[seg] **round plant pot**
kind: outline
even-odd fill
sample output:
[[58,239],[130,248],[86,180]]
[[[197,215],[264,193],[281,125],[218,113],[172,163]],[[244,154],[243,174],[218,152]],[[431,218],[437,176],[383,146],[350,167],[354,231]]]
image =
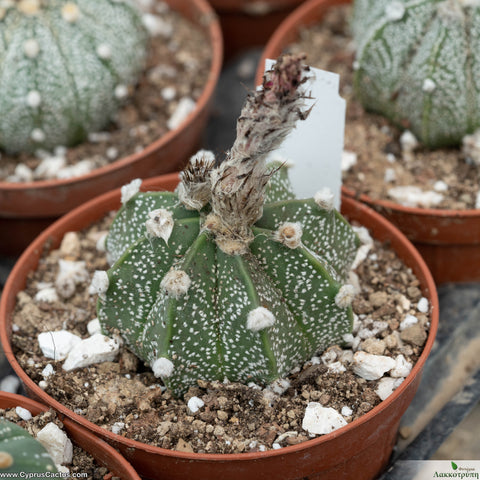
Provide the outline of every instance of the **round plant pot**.
[[177,129],[168,132],[140,152],[132,154],[82,176],[63,180],[50,180],[22,183],[0,182],[0,254],[9,255],[19,254],[38,234],[58,217],[95,196],[125,184],[133,178],[153,176],[180,170],[190,157],[199,147],[207,120],[210,106],[219,77],[223,58],[223,43],[220,25],[212,9],[206,0],[166,0],[173,9],[200,27],[207,33],[212,54],[212,59],[208,79],[194,109]]
[[209,1],[219,16],[224,39],[225,53],[227,58],[231,57],[237,53],[250,47],[259,46],[263,46],[275,29],[288,14],[305,0],[211,0]]
[[[17,293],[25,287],[27,275],[36,268],[46,244],[53,248],[59,245],[65,232],[81,230],[103,217],[107,212],[120,208],[120,191],[118,189],[90,201],[61,218],[35,239],[16,264],[7,282],[0,303],[0,338],[8,360],[24,384],[28,394],[53,408],[102,438],[119,450],[134,466],[140,474],[146,478],[184,480],[192,478],[199,480],[210,480],[214,478],[226,478],[230,480],[305,479],[372,479],[387,466],[395,442],[400,420],[411,401],[418,387],[425,362],[433,344],[438,324],[439,307],[435,285],[428,269],[418,252],[400,231],[380,215],[361,203],[349,198],[343,198],[342,212],[351,221],[357,222],[369,229],[375,238],[389,243],[391,247],[418,278],[420,288],[432,307],[431,324],[429,334],[421,356],[406,379],[389,397],[363,416],[344,427],[331,433],[294,446],[263,452],[236,454],[203,454],[180,452],[147,445],[115,434],[91,423],[52,398],[27,376],[13,355],[10,341],[12,333],[12,312],[15,306]],[[178,174],[170,174],[143,182],[142,190],[173,190],[178,182]]]
[[[387,200],[377,200],[343,186],[342,193],[367,204],[383,215],[394,224],[412,241],[424,258],[432,273],[436,283],[480,281],[480,210],[447,210],[406,207]],[[266,58],[274,59],[292,43],[298,40],[300,29],[320,22],[328,9],[341,5],[351,3],[351,0],[308,0],[288,16],[279,26],[268,42],[262,54],[256,76],[256,85],[261,84]]]
[[[78,446],[88,453],[101,465],[107,468],[109,472],[123,480],[141,480],[139,476],[131,465],[121,454],[108,444],[87,430],[71,420],[67,417],[62,416],[61,420],[64,426],[65,431],[70,439]],[[41,404],[29,398],[19,395],[0,391],[0,408],[4,409],[13,408],[19,406],[24,408],[31,412],[33,417],[50,409],[46,406]]]

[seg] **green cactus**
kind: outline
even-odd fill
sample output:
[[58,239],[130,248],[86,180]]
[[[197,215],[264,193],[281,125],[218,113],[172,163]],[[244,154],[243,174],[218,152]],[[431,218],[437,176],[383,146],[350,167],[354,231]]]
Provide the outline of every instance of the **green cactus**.
[[0,147],[10,153],[31,152],[40,148],[51,149],[57,146],[71,146],[84,140],[89,132],[100,130],[108,123],[144,65],[147,36],[139,12],[126,0],[18,0],[1,2],[0,10]]
[[0,419],[0,473],[12,472],[13,473],[32,473],[57,472],[54,462],[44,447],[25,430],[17,425],[4,419]]
[[480,127],[480,2],[467,0],[355,0],[352,26],[357,48],[355,83],[356,95],[367,109],[380,113],[402,127],[410,129],[424,145],[433,148],[460,144],[463,137]]
[[358,246],[358,239],[349,225],[333,207],[329,196],[321,192],[311,199],[295,200],[284,168],[274,164],[265,165],[266,154],[278,146],[299,119],[304,118],[301,57],[280,57],[274,69],[266,75],[262,91],[249,96],[237,125],[237,138],[225,161],[216,168],[213,154],[201,152],[191,159],[175,192],[128,193],[130,186],[124,190],[124,204],[116,216],[107,238],[107,249],[114,266],[107,272],[95,272],[91,290],[99,292],[98,317],[105,333],[120,332],[131,350],[150,365],[152,369],[176,395],[181,395],[199,379],[268,383],[285,375],[320,350],[342,339],[352,328],[351,287],[344,282]]

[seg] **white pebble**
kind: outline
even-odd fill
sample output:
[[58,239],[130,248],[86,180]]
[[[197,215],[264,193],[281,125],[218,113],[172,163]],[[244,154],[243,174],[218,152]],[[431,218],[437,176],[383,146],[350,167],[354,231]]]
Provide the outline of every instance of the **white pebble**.
[[92,336],[98,333],[101,333],[102,330],[100,322],[98,318],[96,318],[88,322],[87,327],[88,334]]
[[117,158],[119,154],[119,152],[117,148],[115,147],[109,147],[106,151],[106,155],[108,159],[113,160]]
[[112,426],[111,430],[113,434],[118,434],[124,429],[125,425],[125,423],[123,422],[115,422]]
[[412,315],[408,314],[400,324],[400,330],[402,331],[409,327],[418,323],[418,318]]
[[408,376],[412,369],[413,365],[408,361],[405,358],[401,353],[395,359],[395,367],[389,371],[390,376],[396,378],[403,378]]
[[199,410],[205,405],[204,401],[200,398],[196,396],[192,396],[188,401],[187,406],[192,413],[195,413]]
[[344,373],[346,370],[345,366],[341,363],[341,362],[337,361],[328,365],[328,371],[332,373]]
[[63,365],[64,371],[69,371],[90,365],[114,360],[119,351],[120,345],[117,339],[113,339],[98,333],[76,344],[69,353]]
[[62,360],[66,358],[69,353],[75,346],[81,342],[81,338],[65,330],[61,330],[57,331],[53,331],[43,332],[38,335],[38,342],[44,356],[54,360]]
[[165,101],[169,101],[173,100],[176,96],[176,90],[174,87],[168,86],[170,87],[164,87],[160,92],[162,97]]
[[388,191],[388,195],[394,199],[398,203],[404,206],[413,207],[419,207],[428,208],[437,205],[442,202],[444,196],[440,193],[433,191],[423,191],[420,187],[410,185],[406,186],[401,186],[390,188]]
[[341,414],[345,417],[349,417],[353,414],[353,410],[349,407],[348,406],[344,406],[341,411]]
[[417,306],[417,308],[419,312],[423,313],[427,313],[429,310],[429,302],[427,298],[423,297],[418,301]]
[[25,408],[18,406],[15,409],[16,413],[22,420],[27,421],[32,419],[32,414],[30,411]]
[[142,21],[145,27],[151,36],[161,36],[167,38],[171,36],[173,32],[173,25],[164,20],[162,17],[148,13],[147,13],[142,16]]
[[439,180],[434,183],[433,188],[436,192],[444,192],[448,191],[448,184],[441,180]]
[[58,301],[58,295],[56,289],[53,287],[49,287],[39,290],[35,295],[34,300],[37,302],[41,302],[52,303]]
[[341,157],[341,169],[344,173],[345,172],[351,169],[351,167],[355,165],[357,163],[357,159],[358,157],[356,153],[351,151],[345,150],[343,150]]
[[179,127],[186,119],[190,114],[195,109],[196,105],[195,101],[189,97],[183,97],[179,102],[175,110],[166,124],[171,131]]
[[392,168],[387,168],[385,171],[384,180],[386,183],[390,183],[395,181],[396,179],[396,173],[394,169]]
[[341,414],[334,409],[329,407],[323,407],[320,403],[314,402],[310,402],[306,408],[304,417],[302,423],[302,428],[308,432],[314,434],[327,434],[343,426],[347,425],[347,423]]
[[287,391],[290,386],[291,385],[289,380],[282,378],[280,378],[271,383],[269,387],[271,388],[274,393],[278,395],[282,395]]
[[46,156],[39,164],[34,171],[35,177],[40,178],[55,178],[58,171],[65,166],[67,160],[63,157],[57,156]]
[[72,443],[65,433],[54,423],[50,422],[42,429],[38,433],[36,439],[43,445],[50,455],[56,465],[69,464],[72,462],[73,452],[73,447]]
[[381,355],[370,354],[362,351],[358,351],[354,354],[353,361],[353,370],[355,374],[367,380],[375,380],[380,378],[387,372],[396,366],[396,362],[393,358]]
[[377,387],[375,391],[381,400],[384,400],[390,396],[397,387],[402,383],[404,379],[400,378],[384,377],[378,382]]
[[78,177],[89,174],[95,167],[94,162],[90,159],[85,159],[80,161],[75,164],[63,167],[57,172],[56,177],[58,179],[66,179]]
[[115,87],[114,94],[115,98],[119,99],[117,100],[122,100],[126,98],[127,97],[129,93],[128,88],[126,85],[120,84]]
[[407,152],[413,152],[419,145],[419,143],[417,139],[411,131],[407,130],[405,131],[404,131],[400,137],[400,142],[402,149],[402,151]]
[[46,365],[42,371],[41,374],[44,378],[44,379],[56,373],[52,365],[50,363]]

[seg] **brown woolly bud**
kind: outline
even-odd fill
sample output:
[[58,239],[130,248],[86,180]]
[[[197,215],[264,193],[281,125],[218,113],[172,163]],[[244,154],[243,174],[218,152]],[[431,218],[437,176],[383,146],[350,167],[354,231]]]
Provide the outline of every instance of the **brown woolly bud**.
[[288,134],[295,126],[297,120],[306,118],[309,112],[304,106],[305,94],[301,86],[305,81],[302,74],[309,69],[303,65],[304,55],[283,55],[278,60],[272,70],[266,73],[262,89],[249,95],[237,124],[237,137],[225,161],[212,174],[212,208],[214,213],[225,225],[226,229],[232,233],[232,239],[248,241],[244,236],[251,237],[248,233],[250,228],[262,215],[265,188],[271,173],[266,171],[265,160],[270,152],[278,148]]

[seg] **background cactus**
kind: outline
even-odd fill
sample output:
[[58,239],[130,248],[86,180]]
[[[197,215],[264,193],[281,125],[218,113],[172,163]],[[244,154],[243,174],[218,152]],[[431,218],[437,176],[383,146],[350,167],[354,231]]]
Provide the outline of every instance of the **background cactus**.
[[381,113],[398,125],[411,130],[423,144],[432,148],[460,144],[463,137],[480,126],[480,2],[468,0],[356,0],[354,4],[353,31],[357,47],[355,86],[357,96],[367,109]]
[[89,132],[101,129],[108,123],[123,98],[127,95],[129,86],[134,82],[144,63],[147,36],[138,11],[126,0],[19,0],[0,2],[0,147],[11,153],[23,151],[30,152],[40,148],[50,149],[56,146],[70,146],[83,140]]
[[13,472],[17,473],[22,472],[30,473],[57,472],[55,465],[45,448],[25,430],[19,426],[3,419],[0,419],[0,472],[4,473],[9,472]]
[[123,191],[124,205],[117,214],[107,238],[107,250],[115,263],[108,273],[97,271],[92,284],[99,294],[98,316],[105,333],[120,332],[129,347],[144,360],[175,394],[180,395],[198,379],[269,383],[282,376],[320,350],[342,339],[352,329],[351,287],[343,285],[357,249],[357,238],[348,224],[332,206],[332,199],[323,193],[306,200],[295,199],[285,173],[278,165],[265,165],[265,156],[280,144],[299,118],[304,118],[301,83],[302,57],[285,56],[278,60],[274,70],[266,75],[262,91],[249,96],[237,125],[237,138],[225,161],[217,168],[212,153],[201,152],[191,159],[176,192],[135,193],[131,185]]

